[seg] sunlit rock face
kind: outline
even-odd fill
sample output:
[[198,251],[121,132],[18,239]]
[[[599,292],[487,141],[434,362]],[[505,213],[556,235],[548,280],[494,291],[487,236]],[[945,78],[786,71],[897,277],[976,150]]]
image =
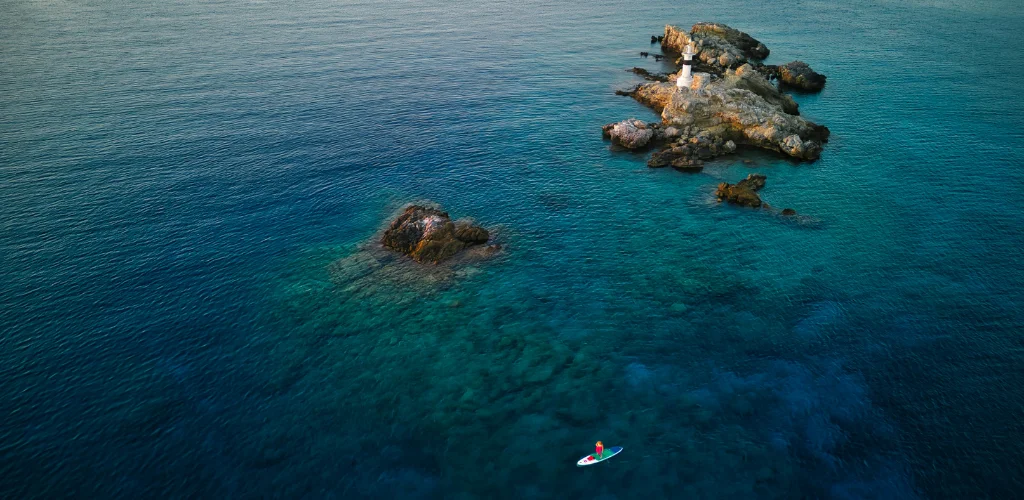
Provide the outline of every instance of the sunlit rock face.
[[655,134],[653,129],[647,127],[645,123],[639,120],[633,119],[629,119],[616,124],[610,130],[609,135],[613,142],[629,149],[637,149],[647,146]]
[[[668,82],[652,81],[618,93],[630,96],[661,114],[661,124],[647,124],[644,129],[627,121],[605,126],[605,132],[620,144],[631,148],[656,142],[659,147],[647,164],[652,167],[670,166],[682,171],[699,172],[707,160],[733,152],[744,146],[772,150],[799,160],[812,161],[818,159],[830,134],[829,129],[801,117],[797,104],[791,96],[780,91],[780,86],[808,91],[821,90],[826,79],[798,60],[782,66],[765,65],[760,61],[770,54],[765,45],[747,34],[720,23],[696,23],[689,32],[670,25],[666,26],[662,47],[671,52],[680,52],[691,43],[695,48],[691,85],[678,88],[675,83],[683,71],[668,76]],[[652,130],[651,139],[647,139],[645,130]]]
[[794,61],[778,67],[778,76],[780,81],[786,85],[803,91],[814,92],[822,90],[825,85],[826,80],[825,76],[812,70],[806,62],[798,61]]
[[[723,147],[729,140],[735,145],[751,146],[780,152],[798,159],[812,161],[819,157],[824,143],[829,137],[829,129],[786,111],[796,107],[789,97],[769,92],[770,86],[764,88],[762,77],[754,75],[744,67],[727,72],[728,78],[714,78],[706,73],[695,73],[690,88],[679,91],[671,83],[652,83],[641,85],[633,95],[637,100],[661,112],[663,125],[680,131],[679,138],[665,146],[662,154],[651,158],[657,166],[666,165],[679,158],[702,161],[709,158],[734,151],[734,147]],[[768,99],[758,93],[765,93]]]
[[766,176],[762,174],[749,174],[746,178],[735,184],[721,183],[718,186],[715,194],[719,201],[724,201],[736,205],[756,208],[762,206],[762,201],[756,192],[764,187],[766,180]]
[[490,237],[487,230],[468,221],[452,222],[447,212],[439,209],[417,205],[413,205],[406,208],[390,225],[383,235],[381,241],[384,246],[409,256],[418,262],[437,264],[450,258],[468,247],[486,243]]

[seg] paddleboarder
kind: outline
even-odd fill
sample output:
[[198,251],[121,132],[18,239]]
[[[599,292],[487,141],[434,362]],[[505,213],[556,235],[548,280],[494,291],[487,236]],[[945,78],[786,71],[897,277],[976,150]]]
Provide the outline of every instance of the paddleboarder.
[[598,441],[595,446],[595,453],[583,457],[577,461],[577,466],[586,466],[602,462],[615,456],[621,452],[623,448],[618,446],[610,448],[606,450],[602,442]]

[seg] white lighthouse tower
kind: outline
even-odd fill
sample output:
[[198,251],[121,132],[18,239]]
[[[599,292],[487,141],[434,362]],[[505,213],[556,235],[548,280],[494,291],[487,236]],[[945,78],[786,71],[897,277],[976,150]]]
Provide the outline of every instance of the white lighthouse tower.
[[692,68],[692,58],[695,54],[694,45],[692,41],[685,47],[683,54],[682,70],[676,82],[677,88],[680,90],[689,88],[692,82],[691,70]]

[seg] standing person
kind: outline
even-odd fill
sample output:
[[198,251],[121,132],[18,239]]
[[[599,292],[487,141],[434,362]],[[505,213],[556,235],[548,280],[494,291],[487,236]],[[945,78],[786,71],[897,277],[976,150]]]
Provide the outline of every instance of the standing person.
[[597,459],[601,459],[603,454],[604,448],[603,443],[599,440],[596,444],[596,449],[595,447],[596,452],[595,454]]

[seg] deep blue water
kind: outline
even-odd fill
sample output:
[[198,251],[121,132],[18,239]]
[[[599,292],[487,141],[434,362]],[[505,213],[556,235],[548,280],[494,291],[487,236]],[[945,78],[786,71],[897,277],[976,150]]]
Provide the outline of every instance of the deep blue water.
[[[3,1],[0,5],[0,485],[1,497],[610,498],[1010,498],[1024,493],[1024,268],[1019,261],[1024,242],[1024,102],[1024,13],[1016,1],[719,2],[714,4],[591,2],[356,3]],[[644,155],[610,151],[598,127],[631,116],[654,120],[656,114],[612,91],[636,83],[626,67],[671,68],[635,56],[667,22],[686,26],[700,20],[723,21],[764,41],[775,64],[799,58],[829,76],[822,94],[796,96],[804,115],[831,128],[833,136],[819,162],[798,165],[759,151],[719,159],[698,175],[646,168]],[[403,204],[428,199],[492,228],[506,250],[496,259],[429,270],[395,259],[369,271],[378,255],[361,248]],[[755,171],[768,175],[764,200],[802,213],[797,221],[715,204],[713,187]],[[605,464],[579,470],[573,463],[599,439],[626,451]]]

